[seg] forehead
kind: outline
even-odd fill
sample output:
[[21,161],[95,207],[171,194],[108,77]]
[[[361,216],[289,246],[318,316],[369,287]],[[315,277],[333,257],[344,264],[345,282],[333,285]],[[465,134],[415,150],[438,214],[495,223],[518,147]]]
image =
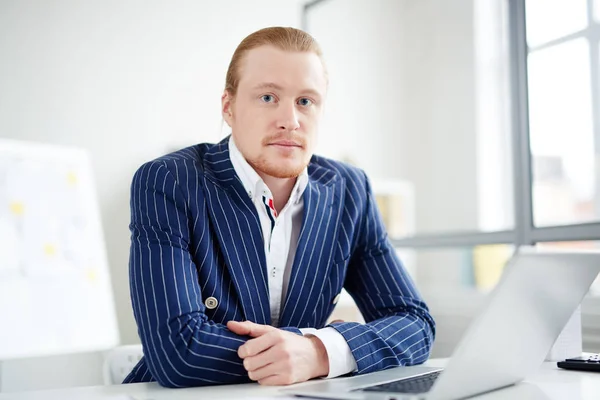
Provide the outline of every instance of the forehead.
[[262,46],[248,51],[241,62],[239,87],[248,89],[265,82],[272,82],[287,90],[297,90],[312,89],[324,95],[327,84],[323,65],[319,56],[312,52],[296,52],[284,51],[271,46]]

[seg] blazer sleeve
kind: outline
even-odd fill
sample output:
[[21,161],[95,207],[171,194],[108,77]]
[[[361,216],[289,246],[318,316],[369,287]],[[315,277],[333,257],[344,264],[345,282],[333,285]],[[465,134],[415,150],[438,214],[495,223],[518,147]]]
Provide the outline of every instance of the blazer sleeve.
[[[197,269],[189,251],[190,229],[189,211],[184,195],[175,178],[164,162],[155,161],[143,165],[134,176],[131,192],[131,207],[130,292],[134,314],[149,371],[159,384],[168,387],[184,387],[214,384],[250,382],[249,378],[237,353],[238,348],[250,338],[237,335],[222,325],[207,319],[203,302]],[[298,334],[297,328],[286,328]]]
[[[356,248],[350,259],[344,286],[354,299],[365,319],[366,323],[362,324],[352,322],[338,323],[330,325],[344,336],[357,363],[357,374],[366,373],[402,365],[412,365],[422,363],[428,359],[435,335],[435,324],[425,303],[418,292],[414,283],[404,268],[389,240],[367,178],[363,173],[365,183],[357,187],[366,187],[366,202],[362,220],[358,225],[358,240]],[[365,197],[364,193],[357,195]]]

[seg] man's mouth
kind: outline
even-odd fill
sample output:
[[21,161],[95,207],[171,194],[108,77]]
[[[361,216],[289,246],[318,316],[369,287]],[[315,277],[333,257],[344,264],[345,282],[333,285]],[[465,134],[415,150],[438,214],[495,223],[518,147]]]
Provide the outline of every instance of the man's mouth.
[[291,140],[277,140],[279,141],[275,141],[268,144],[271,145],[286,147],[295,147],[302,148],[302,145],[298,142]]

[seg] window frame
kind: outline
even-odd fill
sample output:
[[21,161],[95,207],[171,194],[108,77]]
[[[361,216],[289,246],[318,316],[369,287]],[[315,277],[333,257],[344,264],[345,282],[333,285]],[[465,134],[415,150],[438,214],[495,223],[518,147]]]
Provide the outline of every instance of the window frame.
[[[587,38],[590,52],[590,72],[592,91],[592,111],[595,154],[600,156],[600,23],[594,19],[594,0],[587,0],[588,24],[585,29],[553,40],[534,47],[529,47],[527,43],[526,30],[525,0],[506,0],[508,8],[509,32],[511,119],[513,177],[514,229],[492,232],[477,231],[420,235],[403,238],[391,238],[392,244],[398,248],[424,248],[469,247],[486,244],[512,244],[516,247],[546,242],[600,241],[600,221],[594,222],[555,226],[535,227],[533,218],[532,176],[529,122],[528,67],[528,57],[529,53],[567,42],[582,37]],[[314,0],[303,4],[301,28],[309,33],[310,12],[327,0]],[[596,208],[600,211],[600,179],[596,178]]]

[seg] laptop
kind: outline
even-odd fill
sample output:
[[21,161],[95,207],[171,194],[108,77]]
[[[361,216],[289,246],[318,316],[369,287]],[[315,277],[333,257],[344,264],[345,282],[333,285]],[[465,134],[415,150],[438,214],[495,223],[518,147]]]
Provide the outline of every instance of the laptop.
[[327,399],[386,400],[418,399],[429,400],[450,400],[466,398],[516,384],[537,369],[543,361],[562,330],[600,272],[600,251],[562,250],[544,250],[531,247],[521,247],[507,264],[501,280],[486,299],[486,305],[468,329],[443,370],[424,366],[400,367],[363,375],[329,380],[313,381],[281,390],[286,394]]

